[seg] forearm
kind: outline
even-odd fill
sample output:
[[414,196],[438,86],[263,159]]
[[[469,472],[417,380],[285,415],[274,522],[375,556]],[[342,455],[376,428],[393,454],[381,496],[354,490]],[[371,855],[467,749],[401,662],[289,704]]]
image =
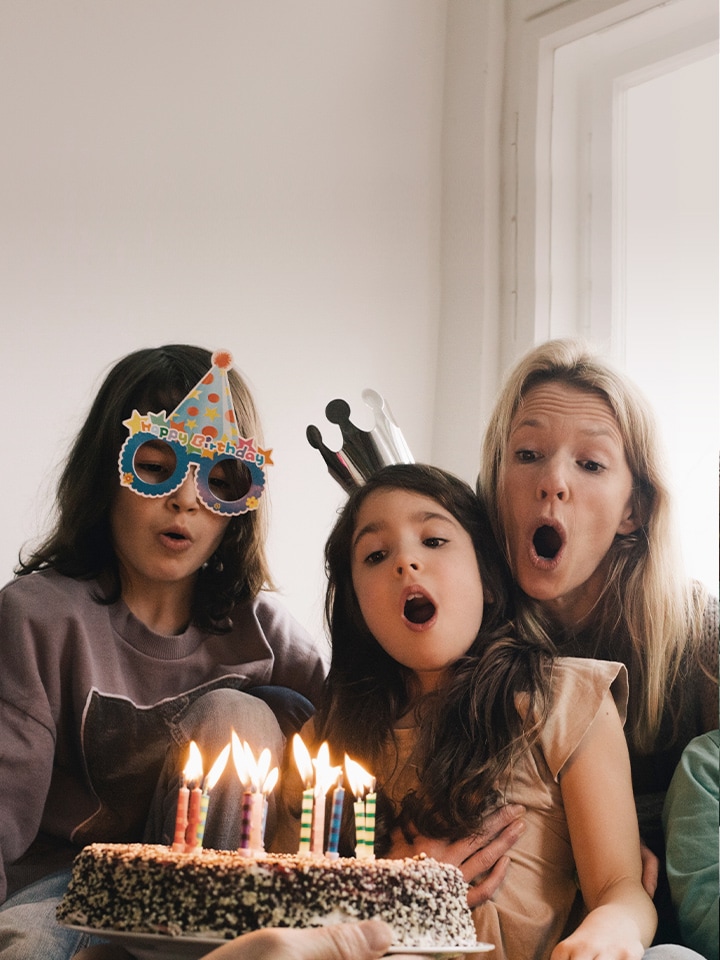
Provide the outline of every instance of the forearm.
[[657,915],[652,901],[638,882],[629,878],[619,881],[598,897],[597,902],[574,932],[559,944],[552,955],[552,960],[569,960],[576,957],[584,957],[587,947],[609,958],[615,957],[619,960],[639,960],[652,941],[657,925]]

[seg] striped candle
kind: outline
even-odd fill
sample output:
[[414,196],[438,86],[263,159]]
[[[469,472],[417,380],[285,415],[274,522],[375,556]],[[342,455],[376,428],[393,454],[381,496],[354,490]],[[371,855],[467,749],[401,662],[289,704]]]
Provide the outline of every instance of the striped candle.
[[370,859],[374,859],[375,824],[376,816],[376,794],[373,792],[367,795],[365,799],[365,833],[364,842],[365,852],[364,857]]
[[243,794],[241,817],[241,834],[239,850],[249,852],[251,847],[252,808],[252,799],[253,795],[250,790],[246,790]]
[[332,809],[329,836],[328,845],[326,856],[333,859],[338,857],[338,851],[341,825],[345,792],[340,783],[334,790],[332,798]]
[[300,837],[299,854],[308,854],[311,848],[311,844],[313,813],[313,788],[307,788],[302,795],[302,803],[300,827]]
[[366,825],[365,804],[364,800],[356,800],[353,805],[355,822],[356,842],[355,854],[358,859],[366,857]]

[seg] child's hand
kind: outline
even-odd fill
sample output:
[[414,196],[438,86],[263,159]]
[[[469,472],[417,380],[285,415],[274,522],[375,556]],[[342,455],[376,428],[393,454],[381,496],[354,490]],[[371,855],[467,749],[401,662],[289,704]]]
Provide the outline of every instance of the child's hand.
[[465,879],[471,885],[468,894],[468,903],[471,909],[491,899],[504,879],[511,859],[504,855],[515,843],[525,829],[525,823],[522,817],[526,808],[517,804],[509,804],[487,817],[480,833],[469,838],[453,842],[416,835],[410,842],[399,829],[393,832],[390,851],[387,855],[391,858],[411,857],[423,853],[436,859],[459,867]]
[[641,960],[645,952],[639,933],[638,925],[624,915],[620,914],[611,904],[594,909],[573,933],[556,946],[551,955],[550,960]]

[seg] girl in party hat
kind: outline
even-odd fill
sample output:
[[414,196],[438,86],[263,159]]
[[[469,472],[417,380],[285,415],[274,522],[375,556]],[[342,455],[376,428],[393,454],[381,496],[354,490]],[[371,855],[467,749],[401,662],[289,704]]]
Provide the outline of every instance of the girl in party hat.
[[[60,960],[72,956],[88,937],[55,924],[55,906],[69,880],[69,864],[80,847],[92,841],[143,840],[172,843],[177,827],[180,780],[191,740],[198,746],[207,769],[235,732],[256,754],[268,747],[275,761],[281,756],[285,737],[308,719],[325,674],[325,662],[307,634],[268,591],[272,584],[266,557],[265,472],[273,459],[264,447],[253,396],[226,354],[183,344],[134,351],[111,368],[70,450],[57,490],[55,524],[44,542],[21,559],[16,578],[0,591],[0,633],[3,659],[0,692],[0,953],[6,959]],[[230,768],[211,793],[204,835],[205,846],[238,848],[242,783]],[[270,840],[275,820],[271,796],[265,828]]]

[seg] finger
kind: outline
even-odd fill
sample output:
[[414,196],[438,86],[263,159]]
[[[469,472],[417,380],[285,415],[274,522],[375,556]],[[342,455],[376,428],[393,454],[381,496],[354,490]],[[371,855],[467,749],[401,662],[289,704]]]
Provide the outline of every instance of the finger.
[[369,920],[356,923],[338,923],[313,932],[320,934],[325,933],[328,939],[328,952],[308,952],[298,956],[298,960],[371,960],[382,956],[393,941],[393,931],[387,923],[379,920]]
[[642,874],[642,885],[648,895],[653,898],[657,888],[659,873],[659,860],[653,852],[643,844],[641,844]]
[[475,852],[462,863],[461,869],[465,878],[468,882],[476,880],[493,868],[500,858],[506,855],[526,829],[526,824],[524,820],[513,820],[492,840],[486,845]]
[[392,942],[393,936],[391,928],[381,920],[368,920],[359,922],[332,924],[326,927],[309,929],[268,928],[243,935],[208,954],[208,960],[375,960],[383,955]]
[[501,857],[483,878],[470,884],[467,897],[468,904],[471,909],[481,905],[492,898],[504,879],[511,861],[509,857]]
[[524,816],[526,809],[522,804],[506,804],[484,818],[482,830],[476,839],[486,842],[491,839],[515,821]]

